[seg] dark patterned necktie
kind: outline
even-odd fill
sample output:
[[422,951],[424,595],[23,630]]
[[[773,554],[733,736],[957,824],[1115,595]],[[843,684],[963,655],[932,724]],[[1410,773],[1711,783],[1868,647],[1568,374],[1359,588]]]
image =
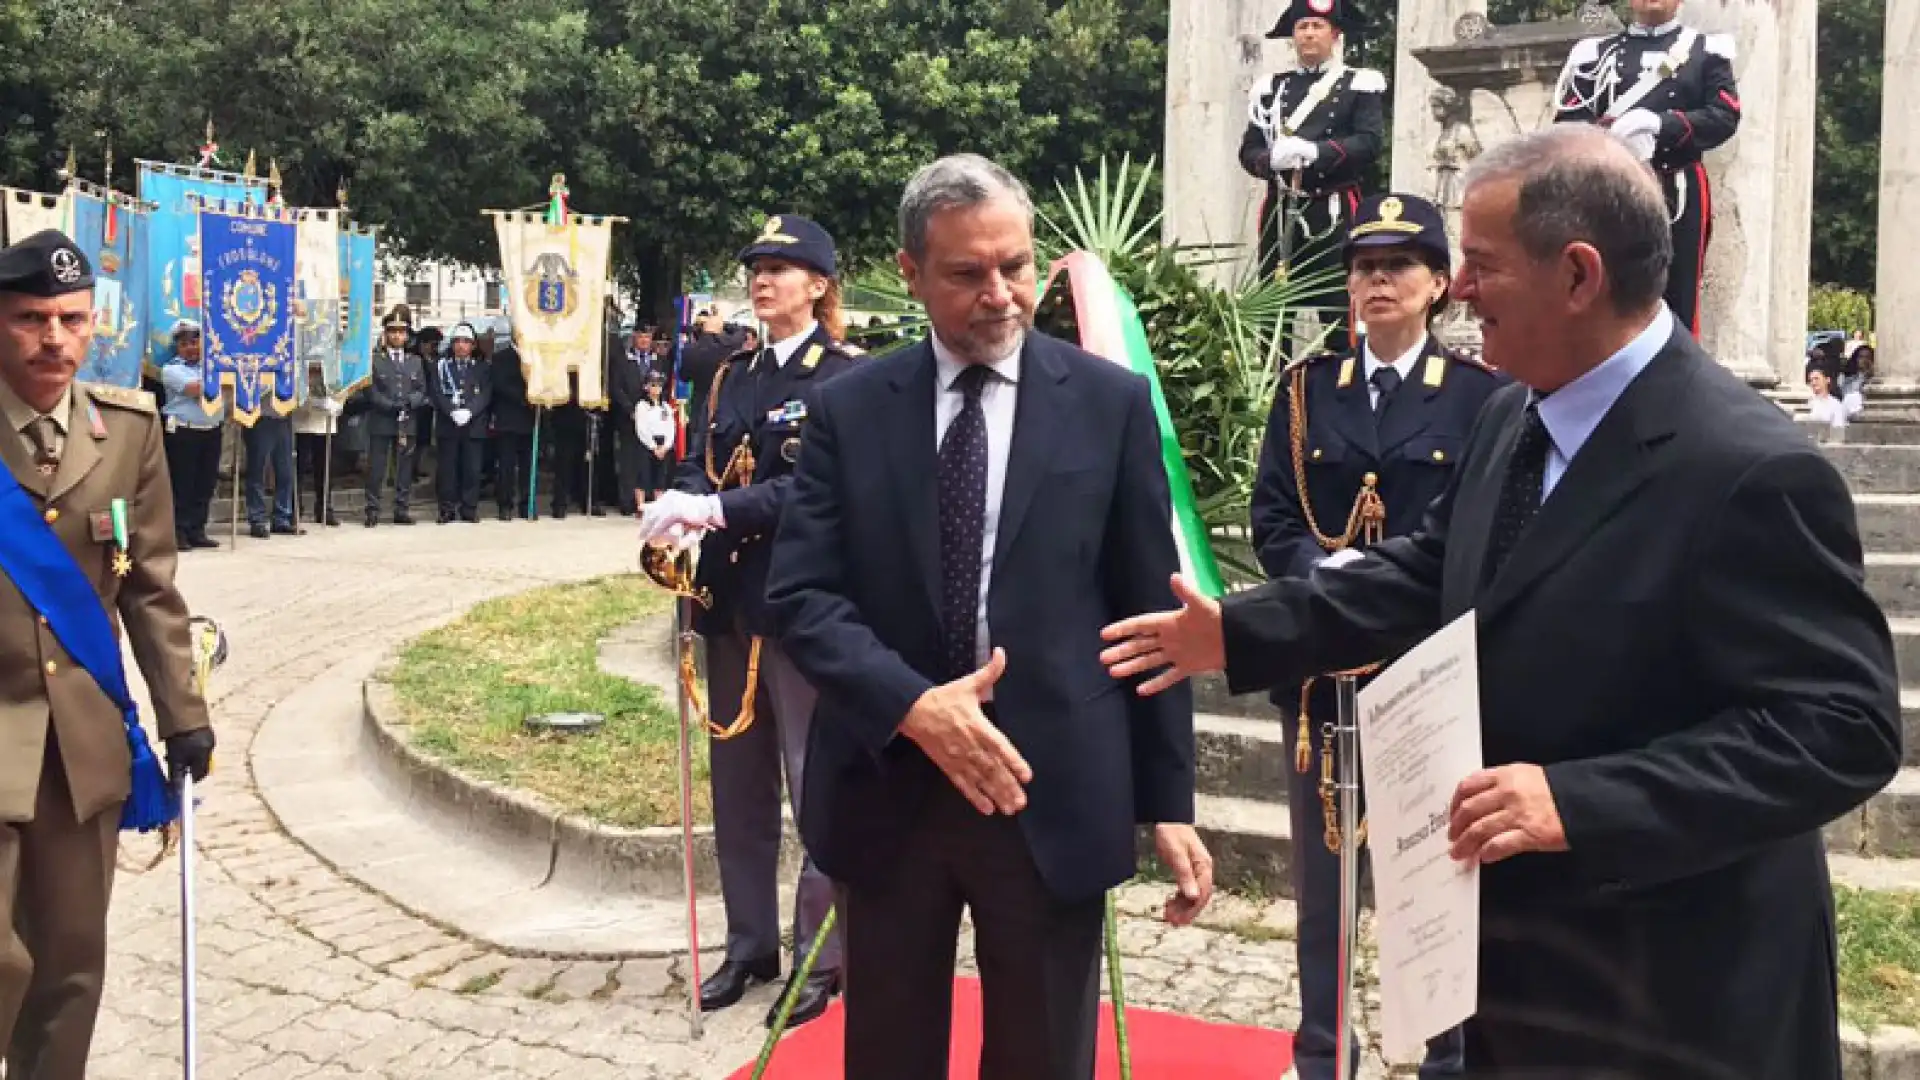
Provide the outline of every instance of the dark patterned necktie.
[[980,394],[990,369],[975,364],[962,371],[949,391],[965,394],[963,406],[947,430],[939,448],[937,466],[942,587],[941,624],[948,678],[957,678],[975,670],[987,483],[988,438]]
[[35,450],[35,462],[37,470],[43,476],[51,477],[57,472],[63,446],[63,440],[57,424],[51,416],[40,416],[26,426],[25,431]]
[[1389,404],[1394,393],[1402,385],[1402,377],[1395,367],[1383,366],[1377,369],[1369,379],[1378,392],[1377,400],[1374,406],[1375,415],[1383,414]]
[[1538,410],[1538,403],[1530,401],[1525,410],[1523,428],[1514,448],[1502,487],[1482,576],[1483,585],[1492,582],[1541,506],[1546,468],[1551,439]]

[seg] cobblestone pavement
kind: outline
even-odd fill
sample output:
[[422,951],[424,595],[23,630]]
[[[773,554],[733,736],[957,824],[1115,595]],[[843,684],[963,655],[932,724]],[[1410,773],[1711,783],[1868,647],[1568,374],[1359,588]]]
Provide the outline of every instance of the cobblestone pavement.
[[[253,789],[244,752],[262,718],[276,704],[348,658],[391,647],[493,595],[632,568],[631,529],[612,519],[333,529],[184,556],[180,582],[195,610],[221,620],[231,641],[231,658],[211,687],[222,752],[200,814],[200,1075],[207,1080],[329,1080],[368,1076],[390,1080],[720,1078],[754,1057],[764,1032],[759,1024],[774,991],[762,987],[742,1005],[710,1018],[702,1040],[690,1040],[678,961],[578,962],[510,957],[464,941],[356,886],[281,831]],[[1290,907],[1223,898],[1204,929],[1172,930],[1150,916],[1166,887],[1139,885],[1122,894],[1122,941],[1130,1002],[1230,1022],[1287,1027],[1295,1021]],[[178,865],[170,860],[148,874],[122,873],[116,890],[108,987],[90,1074],[95,1080],[146,1080],[180,1075]],[[123,858],[145,860],[151,844],[136,837]]]

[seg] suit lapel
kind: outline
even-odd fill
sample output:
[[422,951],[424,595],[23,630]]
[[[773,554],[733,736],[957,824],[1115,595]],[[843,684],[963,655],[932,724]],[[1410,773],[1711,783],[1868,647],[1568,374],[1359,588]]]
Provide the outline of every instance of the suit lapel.
[[[1690,337],[1685,344],[1673,341],[1629,384],[1573,459],[1478,604],[1483,621],[1490,619],[1519,597],[1544,574],[1565,562],[1575,549],[1588,540],[1653,473],[1661,449],[1677,429],[1679,402],[1696,360],[1689,350]],[[1498,489],[1521,424],[1521,413],[1516,412],[1505,437],[1501,471],[1493,485],[1492,501],[1498,502]],[[1490,513],[1485,527],[1476,530],[1483,549],[1492,522]],[[1476,562],[1467,571],[1478,574],[1481,564]]]
[[1416,407],[1416,400],[1422,407],[1440,393],[1441,385],[1429,382],[1426,377],[1427,368],[1437,356],[1444,380],[1446,357],[1438,345],[1429,334],[1425,348],[1380,417],[1378,427],[1379,451],[1384,456],[1429,428],[1433,412],[1430,408]]
[[1036,331],[1028,333],[1023,351],[1012,436],[1008,452],[1005,481],[997,522],[993,561],[996,572],[1003,564],[1053,457],[1055,439],[1064,417],[1059,401],[1068,372],[1066,365],[1056,356],[1049,341]]
[[67,434],[60,464],[48,494],[49,500],[58,500],[84,480],[103,459],[96,443],[104,438],[104,427],[95,428],[89,411],[95,408],[86,392],[76,385],[67,424]]
[[904,517],[904,533],[916,572],[934,612],[940,612],[941,598],[938,592],[941,580],[938,545],[938,498],[935,405],[937,390],[934,357],[930,343],[921,342],[908,362],[893,376],[892,385],[899,398],[888,419],[891,430],[887,443],[894,462],[895,495]]

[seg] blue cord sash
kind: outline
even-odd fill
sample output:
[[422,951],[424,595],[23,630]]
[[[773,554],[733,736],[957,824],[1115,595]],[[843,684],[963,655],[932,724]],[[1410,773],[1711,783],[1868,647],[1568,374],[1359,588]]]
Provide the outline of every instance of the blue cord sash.
[[42,616],[61,645],[120,710],[132,760],[131,793],[121,812],[121,830],[145,832],[167,825],[179,816],[178,794],[169,786],[138,719],[138,711],[127,682],[120,648],[104,605],[87,577],[10,470],[0,466],[0,549],[0,571],[10,578],[30,606]]

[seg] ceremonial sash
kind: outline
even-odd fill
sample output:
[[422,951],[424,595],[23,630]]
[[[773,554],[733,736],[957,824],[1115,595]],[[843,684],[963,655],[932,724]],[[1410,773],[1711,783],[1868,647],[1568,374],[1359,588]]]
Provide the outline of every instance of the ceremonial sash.
[[1664,84],[1690,56],[1700,32],[1690,27],[1679,31],[1675,43],[1665,54],[1661,63],[1650,69],[1643,69],[1638,80],[1623,95],[1612,102],[1604,116],[1615,120],[1634,107],[1655,89]]
[[177,795],[169,788],[139,722],[138,711],[127,684],[120,648],[105,608],[90,581],[9,469],[0,468],[0,534],[8,538],[0,547],[0,570],[12,581],[75,662],[86,671],[121,712],[132,761],[132,791],[122,810],[120,829],[144,832],[166,825],[178,816]]
[[1313,85],[1307,94],[1287,117],[1283,131],[1290,136],[1294,135],[1331,92],[1340,77],[1346,70],[1344,63],[1335,60],[1328,63],[1321,76]]

